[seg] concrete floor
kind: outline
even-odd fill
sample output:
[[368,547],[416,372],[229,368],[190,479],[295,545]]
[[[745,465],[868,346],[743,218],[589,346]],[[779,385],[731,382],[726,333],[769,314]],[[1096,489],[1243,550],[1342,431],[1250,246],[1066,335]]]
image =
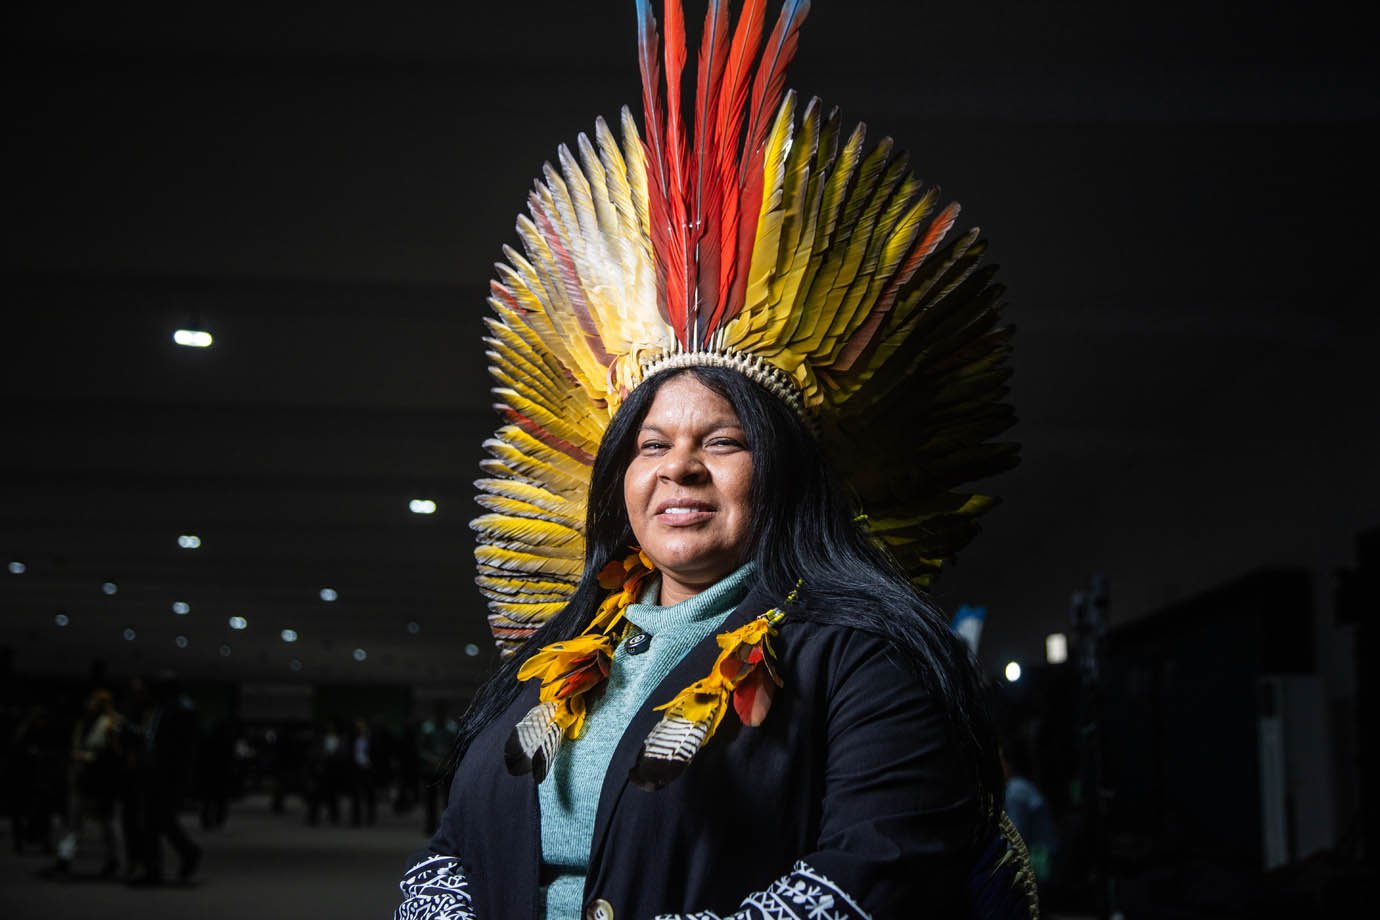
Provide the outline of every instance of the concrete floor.
[[[189,813],[182,823],[205,852],[199,871],[190,883],[131,889],[120,881],[100,879],[101,850],[95,827],[88,829],[83,848],[68,878],[49,878],[44,871],[54,860],[35,851],[15,855],[7,821],[0,831],[0,916],[8,920],[271,920],[326,918],[333,920],[388,920],[398,900],[397,883],[411,853],[426,845],[419,810],[401,817],[382,807],[374,827],[306,826],[301,802],[289,801],[287,814],[272,815],[266,797],[252,797],[234,804],[224,829],[205,833]],[[169,853],[166,864],[174,868],[177,860]]]

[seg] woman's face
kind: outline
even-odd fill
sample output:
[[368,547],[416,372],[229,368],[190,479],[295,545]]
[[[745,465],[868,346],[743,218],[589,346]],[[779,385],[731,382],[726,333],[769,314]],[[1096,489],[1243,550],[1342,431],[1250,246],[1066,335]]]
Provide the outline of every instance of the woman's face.
[[744,562],[749,525],[752,460],[743,428],[731,404],[689,373],[682,373],[660,386],[637,434],[635,455],[624,476],[624,496],[627,513],[636,541],[662,574],[661,604],[673,604],[712,586]]

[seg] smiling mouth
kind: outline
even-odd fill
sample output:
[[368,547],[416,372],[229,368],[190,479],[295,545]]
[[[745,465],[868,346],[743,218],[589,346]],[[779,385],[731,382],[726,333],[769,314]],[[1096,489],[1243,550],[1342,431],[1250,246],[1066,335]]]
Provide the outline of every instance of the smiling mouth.
[[656,510],[656,519],[668,525],[679,526],[699,523],[710,519],[717,510],[707,502],[693,501],[677,501],[673,500],[662,503]]

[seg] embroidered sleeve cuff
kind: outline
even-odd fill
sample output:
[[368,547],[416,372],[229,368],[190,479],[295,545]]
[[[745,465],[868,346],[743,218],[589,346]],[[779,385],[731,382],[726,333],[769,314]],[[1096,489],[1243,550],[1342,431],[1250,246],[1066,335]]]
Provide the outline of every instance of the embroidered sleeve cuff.
[[792,872],[776,880],[766,890],[749,894],[742,902],[739,910],[731,915],[722,917],[712,912],[658,916],[655,920],[872,920],[854,899],[829,879],[805,862],[801,861],[795,864]]
[[394,920],[476,920],[466,878],[459,860],[451,856],[433,856],[423,860],[410,868],[399,884],[404,899],[395,912]]

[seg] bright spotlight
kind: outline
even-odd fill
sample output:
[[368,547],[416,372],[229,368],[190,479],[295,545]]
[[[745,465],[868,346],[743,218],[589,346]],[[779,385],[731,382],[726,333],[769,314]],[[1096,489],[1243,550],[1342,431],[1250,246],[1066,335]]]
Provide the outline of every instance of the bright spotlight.
[[1014,683],[1020,680],[1022,673],[1022,669],[1018,662],[1012,661],[1005,666],[1004,674],[1008,682]]
[[291,643],[296,642],[298,638],[298,634],[294,629],[288,628],[281,629],[280,636],[285,643]]
[[465,646],[464,651],[467,656],[472,657],[478,656],[480,649],[475,643],[470,643]]
[[230,628],[234,630],[243,630],[247,628],[247,621],[244,617],[236,615],[238,616],[231,616],[228,621]]
[[414,499],[409,501],[409,510],[416,514],[428,515],[434,513],[437,507],[435,501],[428,499]]
[[57,613],[54,618],[55,625],[59,627],[65,627],[69,625],[70,620],[67,614],[63,613]]
[[173,335],[174,342],[180,346],[202,348],[210,347],[213,341],[212,335],[204,330],[177,329]]
[[366,660],[367,656],[367,652],[361,648],[357,648],[353,650],[352,655],[353,659],[357,662],[362,662]]
[[328,587],[324,587],[320,589],[319,595],[321,600],[325,602],[333,602],[337,600],[339,596],[338,592],[334,588]]
[[106,581],[101,586],[101,592],[107,596],[114,596],[118,591],[118,585],[112,581]]
[[190,612],[190,605],[184,601],[175,601],[171,606],[172,612],[179,616],[186,615]]
[[196,549],[201,547],[202,543],[201,538],[195,534],[180,534],[177,539],[178,546],[185,549]]
[[19,560],[15,560],[8,563],[8,570],[10,574],[18,575],[23,574],[27,571],[27,567],[25,563]]
[[1068,657],[1068,648],[1066,635],[1062,633],[1052,633],[1046,636],[1045,644],[1047,664],[1060,664],[1066,662]]

